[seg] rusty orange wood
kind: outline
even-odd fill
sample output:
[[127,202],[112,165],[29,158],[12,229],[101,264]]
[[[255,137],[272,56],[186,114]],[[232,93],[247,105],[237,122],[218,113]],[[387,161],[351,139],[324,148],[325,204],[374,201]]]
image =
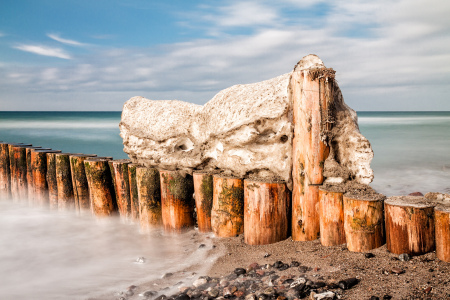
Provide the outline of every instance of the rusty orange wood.
[[211,174],[200,172],[193,173],[194,187],[195,200],[197,215],[197,221],[199,232],[212,232],[211,221],[211,214],[213,199],[213,177]]
[[[9,147],[10,163],[12,167],[11,171],[11,196],[14,201],[26,200],[28,195],[27,188],[27,180],[26,151],[26,147],[30,146],[32,145],[16,144],[10,144]],[[12,165],[11,162],[11,157],[12,159]]]
[[450,205],[442,205],[442,204],[435,207],[435,229],[436,251],[436,256],[441,260],[446,262],[450,262]]
[[90,200],[88,184],[85,171],[84,160],[91,157],[96,157],[96,154],[74,154],[69,156],[70,162],[70,168],[74,198],[74,202],[75,210],[79,211],[81,214],[91,212],[91,204]]
[[136,177],[136,170],[137,164],[131,164],[133,163],[129,164],[128,165],[128,171],[130,190],[131,215],[132,220],[140,221],[139,206],[138,191]]
[[52,152],[48,153],[47,154],[47,172],[46,176],[48,188],[49,204],[50,209],[58,209],[58,191],[57,187],[56,170],[56,153],[50,153]]
[[11,185],[10,164],[8,144],[6,143],[1,142],[0,145],[0,199],[9,199],[11,196]]
[[329,154],[329,147],[326,143],[325,131],[331,129],[330,123],[326,123],[329,105],[333,101],[332,86],[334,79],[327,75],[321,76],[311,75],[315,72],[320,74],[325,68],[301,70],[296,68],[291,76],[290,87],[293,104],[293,119],[294,127],[293,150],[293,174],[292,213],[292,238],[296,241],[304,241],[313,240],[318,237],[320,226],[318,215],[318,186],[324,182],[323,169],[325,160]]
[[136,167],[136,181],[138,193],[140,224],[142,230],[147,231],[152,228],[159,227],[162,223],[161,196],[161,187],[159,171],[155,168],[149,168],[140,166],[142,167]]
[[113,183],[109,166],[109,159],[92,157],[84,159],[84,167],[88,184],[90,201],[93,214],[98,217],[103,217],[113,215],[117,211]]
[[27,184],[28,196],[27,196],[29,204],[33,203],[34,199],[34,192],[33,177],[33,173],[31,161],[31,151],[34,149],[49,150],[53,150],[50,148],[43,148],[39,146],[34,147],[28,146],[26,149],[27,170]]
[[161,200],[162,220],[165,232],[181,232],[194,226],[194,218],[193,216],[195,203],[194,202],[193,195],[194,189],[192,176],[188,175],[184,176],[178,171],[170,171],[160,170]]
[[373,198],[364,196],[357,195],[345,194],[343,198],[344,208],[344,226],[348,250],[354,252],[365,252],[380,247],[385,243],[383,217],[383,196]]
[[75,203],[72,177],[70,165],[70,155],[78,155],[73,153],[55,153],[56,163],[55,168],[57,188],[57,197],[58,201],[57,204],[58,210],[75,210]]
[[58,150],[50,150],[32,149],[30,154],[33,178],[34,196],[33,203],[40,206],[49,206],[49,199],[47,179],[47,153],[53,152],[53,153],[62,151]]
[[244,233],[244,190],[243,179],[218,175],[213,175],[213,203],[211,215],[211,223],[214,234],[218,237],[232,237]]
[[401,196],[397,197],[389,197],[385,202],[386,241],[388,250],[392,253],[397,254],[407,253],[411,255],[421,255],[433,251],[435,247],[434,203],[428,201],[423,197],[415,196]]
[[128,159],[122,159],[120,160],[111,160],[109,163],[112,169],[113,181],[115,186],[116,200],[120,216],[125,219],[131,219],[131,209],[130,188],[128,170],[128,165],[132,161]]
[[319,187],[319,208],[320,230],[320,238],[322,246],[334,246],[346,243],[344,227],[344,219],[343,196],[343,191],[336,191],[328,189],[324,187]]
[[278,242],[286,239],[288,232],[288,204],[290,200],[290,194],[284,182],[268,182],[257,180],[246,179],[244,182],[244,235],[245,243],[252,245],[264,245]]

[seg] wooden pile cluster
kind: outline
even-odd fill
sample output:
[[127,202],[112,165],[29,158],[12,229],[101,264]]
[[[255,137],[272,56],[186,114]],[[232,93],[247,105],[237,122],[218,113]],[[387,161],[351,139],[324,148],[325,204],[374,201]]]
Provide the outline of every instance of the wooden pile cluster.
[[65,153],[24,144],[12,144],[0,143],[0,198],[27,199],[32,203],[48,206],[53,209],[74,209],[82,213],[89,212],[97,216],[107,216],[118,213],[123,219],[139,221],[143,230],[162,225],[166,232],[180,232],[195,225],[196,220],[200,232],[214,232],[217,237],[232,237],[243,233],[246,243],[253,245],[271,244],[286,239],[290,234],[295,241],[307,241],[319,238],[325,247],[347,243],[349,251],[364,252],[381,246],[387,241],[387,249],[393,253],[423,254],[436,249],[437,257],[450,263],[450,206],[439,205],[422,197],[391,197],[387,199],[379,194],[352,194],[324,185],[324,162],[329,154],[329,134],[333,124],[332,118],[334,71],[328,68],[301,70],[293,73],[291,81],[294,124],[293,155],[293,187],[292,196],[284,182],[228,177],[199,172],[187,176],[177,171],[160,170],[136,165],[129,160],[114,160],[110,157],[97,157],[93,155]]

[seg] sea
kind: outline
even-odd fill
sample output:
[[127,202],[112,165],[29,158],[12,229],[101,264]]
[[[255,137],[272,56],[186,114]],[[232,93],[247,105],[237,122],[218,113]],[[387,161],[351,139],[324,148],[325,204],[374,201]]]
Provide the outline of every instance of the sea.
[[[42,208],[28,206],[25,201],[17,203],[0,198],[0,299],[95,299],[106,294],[114,295],[113,299],[120,298],[120,292],[128,287],[161,278],[164,274],[187,271],[186,278],[198,264],[205,270],[213,263],[215,258],[208,255],[207,248],[213,246],[209,235],[200,235],[194,230],[182,235],[166,235],[160,230],[142,233],[137,225],[115,218],[98,220],[88,216],[80,216],[73,212],[57,212]],[[386,196],[403,195],[414,192],[441,192],[450,193],[450,112],[358,112],[360,132],[370,141],[375,154],[371,166],[376,176],[371,187]],[[124,152],[118,126],[121,116],[121,112],[0,112],[0,142],[22,142],[69,152],[111,156],[117,159],[128,158]],[[198,243],[204,243],[206,247],[199,247]]]

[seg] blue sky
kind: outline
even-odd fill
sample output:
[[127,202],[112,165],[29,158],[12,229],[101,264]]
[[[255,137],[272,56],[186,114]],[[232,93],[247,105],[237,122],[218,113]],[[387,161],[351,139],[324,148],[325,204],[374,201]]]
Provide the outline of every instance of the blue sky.
[[326,65],[337,70],[337,78],[347,104],[357,110],[450,110],[450,2],[440,0],[356,1],[287,0],[273,1],[130,1],[120,0],[1,0],[0,5],[0,110],[120,110],[127,99],[139,95],[154,100],[175,99],[204,104],[219,91],[232,85],[256,82],[289,72],[303,56],[313,53],[319,55]]

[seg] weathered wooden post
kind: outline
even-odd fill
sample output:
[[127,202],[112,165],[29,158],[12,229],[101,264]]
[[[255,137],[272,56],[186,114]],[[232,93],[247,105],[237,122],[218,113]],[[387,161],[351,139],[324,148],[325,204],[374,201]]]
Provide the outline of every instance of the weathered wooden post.
[[49,204],[48,186],[46,176],[47,178],[47,153],[53,153],[62,152],[59,150],[50,150],[32,149],[30,155],[31,153],[31,161],[33,178],[34,194],[34,203],[43,206],[48,206]]
[[343,200],[344,190],[336,187],[326,186],[319,187],[319,206],[320,228],[320,238],[322,246],[334,246],[346,243],[346,240],[344,226],[344,207]]
[[323,183],[323,172],[324,162],[329,153],[329,147],[327,143],[327,131],[331,129],[331,124],[327,123],[328,117],[328,107],[332,104],[333,98],[334,70],[325,68],[319,58],[311,55],[301,60],[292,73],[290,88],[292,94],[293,108],[294,137],[293,142],[293,188],[292,221],[292,238],[296,241],[305,241],[318,239],[320,228],[318,211],[319,205],[318,186]]
[[136,220],[139,221],[140,219],[139,210],[139,206],[138,191],[136,177],[136,167],[139,165],[130,163],[128,166],[129,183],[130,187],[130,194],[131,212],[131,216],[132,220]]
[[397,196],[395,197],[389,197],[385,202],[386,241],[388,250],[393,253],[398,254],[407,253],[411,255],[421,255],[435,250],[435,234],[434,211],[435,203],[429,201],[425,198],[420,196]]
[[244,187],[242,179],[233,177],[227,177],[219,175],[214,175],[213,178],[214,185],[213,190],[213,203],[211,215],[211,223],[214,234],[219,237],[233,237],[243,233],[244,231]]
[[172,171],[160,170],[161,200],[162,220],[165,232],[180,232],[194,226],[195,223],[193,214],[194,212],[194,202],[193,195],[194,189],[192,176],[188,175],[182,176],[184,175],[177,171]]
[[91,206],[89,192],[88,184],[85,171],[84,160],[91,157],[96,157],[96,154],[74,154],[69,156],[70,160],[70,172],[71,172],[75,209],[77,210],[82,214],[86,213],[91,211]]
[[244,179],[244,233],[245,243],[252,245],[264,245],[278,242],[287,238],[288,230],[288,203],[290,200],[290,194],[284,182],[269,182],[253,179]]
[[136,180],[138,193],[140,224],[142,230],[147,231],[152,228],[162,225],[161,195],[161,187],[159,171],[155,168],[140,167],[136,167]]
[[435,216],[435,229],[436,251],[436,256],[441,260],[446,262],[450,262],[450,204],[445,205],[443,204],[439,204],[434,208]]
[[211,221],[211,214],[213,198],[213,176],[210,174],[202,172],[194,172],[193,174],[195,199],[197,214],[197,221],[199,232],[212,232]]
[[31,161],[31,152],[33,149],[48,150],[53,150],[50,148],[43,148],[39,146],[34,147],[28,146],[26,149],[27,172],[27,181],[28,199],[28,203],[34,203],[34,192],[33,175],[33,171]]
[[109,161],[110,167],[113,170],[112,175],[114,175],[113,180],[115,188],[116,197],[116,201],[118,206],[118,210],[121,217],[125,219],[131,219],[131,209],[130,188],[128,170],[128,166],[132,161],[128,159],[122,159],[120,160],[113,160]]
[[94,215],[99,217],[110,216],[116,211],[116,207],[114,189],[110,169],[108,163],[109,159],[94,157],[84,159],[84,167],[88,184],[90,201]]
[[29,144],[10,144],[9,147],[10,164],[11,172],[11,196],[14,201],[24,200],[28,197],[27,187],[27,183],[26,179],[27,177],[26,154],[25,146],[32,146]]
[[71,171],[70,164],[70,155],[79,155],[81,154],[67,153],[55,153],[55,169],[57,192],[57,206],[58,210],[72,210],[75,208],[75,204],[73,184]]
[[11,185],[10,164],[8,144],[1,141],[0,146],[0,199],[9,199],[11,196]]
[[56,170],[56,159],[55,155],[56,153],[49,152],[48,154],[47,152],[47,172],[46,177],[48,188],[49,205],[50,209],[58,209],[58,191],[57,187]]
[[385,241],[384,230],[384,218],[383,204],[385,197],[380,194],[371,194],[363,195],[347,193],[343,196],[344,218],[344,227],[348,250],[354,252],[365,252],[379,247],[383,245]]

